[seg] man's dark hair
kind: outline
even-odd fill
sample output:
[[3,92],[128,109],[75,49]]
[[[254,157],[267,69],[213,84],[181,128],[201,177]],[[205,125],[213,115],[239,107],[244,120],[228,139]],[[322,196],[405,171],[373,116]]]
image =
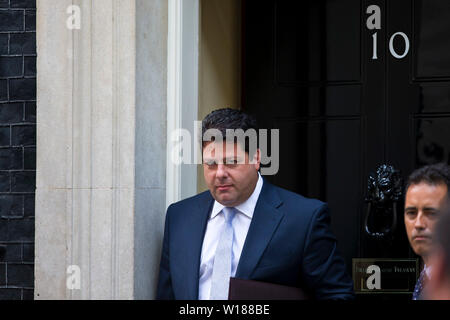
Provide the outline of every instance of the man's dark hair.
[[450,168],[447,164],[443,163],[437,163],[439,164],[428,165],[418,169],[412,172],[408,178],[405,190],[406,192],[410,186],[422,183],[425,183],[431,185],[436,185],[445,184],[447,187],[447,196],[449,195],[450,187]]
[[[203,138],[206,131],[210,129],[215,129],[219,130],[222,135],[224,142],[226,139],[227,129],[238,130],[236,129],[241,129],[245,132],[250,129],[254,129],[257,133],[258,128],[256,119],[252,116],[241,111],[236,109],[226,108],[214,110],[205,117],[202,122],[202,148],[210,141],[204,141]],[[244,150],[251,156],[249,150],[250,149],[246,138]],[[258,135],[256,135],[257,141],[257,147],[259,146]]]

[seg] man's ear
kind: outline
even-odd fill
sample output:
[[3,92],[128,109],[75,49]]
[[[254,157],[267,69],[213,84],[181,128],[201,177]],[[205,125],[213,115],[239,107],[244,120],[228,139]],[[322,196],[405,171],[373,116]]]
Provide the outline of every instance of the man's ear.
[[256,170],[259,171],[260,167],[261,157],[261,153],[259,148],[257,148],[255,153],[253,157],[252,163],[256,164],[255,165]]

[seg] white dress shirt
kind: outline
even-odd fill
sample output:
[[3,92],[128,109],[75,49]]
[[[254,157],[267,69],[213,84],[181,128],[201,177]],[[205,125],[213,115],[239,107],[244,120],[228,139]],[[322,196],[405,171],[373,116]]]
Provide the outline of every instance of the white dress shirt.
[[[215,252],[217,247],[225,219],[222,210],[224,206],[215,200],[207,225],[202,248],[199,275],[199,300],[209,300]],[[232,264],[231,277],[235,275],[239,260],[252,218],[257,201],[262,188],[263,182],[260,174],[258,172],[258,180],[255,188],[251,196],[243,203],[235,207],[236,213],[232,223],[234,231],[234,236],[232,250]]]

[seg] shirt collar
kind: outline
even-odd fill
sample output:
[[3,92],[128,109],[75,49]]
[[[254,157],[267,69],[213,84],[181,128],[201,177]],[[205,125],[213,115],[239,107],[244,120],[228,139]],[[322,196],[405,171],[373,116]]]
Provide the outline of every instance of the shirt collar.
[[[251,219],[252,219],[255,207],[261,191],[263,183],[263,179],[258,171],[258,180],[254,190],[252,194],[246,201],[235,207],[238,211],[242,213]],[[215,200],[214,203],[210,218],[211,219],[218,215],[225,206],[221,204]]]

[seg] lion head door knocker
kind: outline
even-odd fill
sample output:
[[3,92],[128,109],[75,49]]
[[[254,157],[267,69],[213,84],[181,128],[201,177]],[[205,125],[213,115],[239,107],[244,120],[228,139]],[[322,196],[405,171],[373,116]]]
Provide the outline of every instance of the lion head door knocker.
[[402,197],[402,188],[403,182],[399,170],[396,170],[393,166],[382,164],[377,169],[376,174],[370,173],[368,180],[368,194],[365,200],[368,204],[368,207],[365,219],[365,231],[371,238],[379,240],[386,239],[388,236],[393,234],[397,225],[397,203]]

